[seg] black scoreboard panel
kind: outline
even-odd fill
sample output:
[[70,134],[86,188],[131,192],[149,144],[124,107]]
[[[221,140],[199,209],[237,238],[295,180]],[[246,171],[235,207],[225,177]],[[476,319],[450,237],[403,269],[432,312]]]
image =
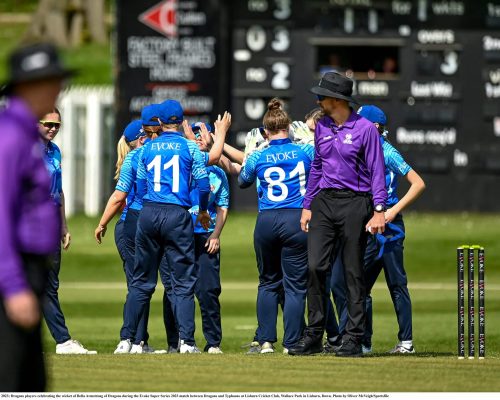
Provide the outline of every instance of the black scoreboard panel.
[[117,115],[117,134],[120,134],[130,119],[139,117],[141,109],[148,104],[161,102],[169,97],[180,101],[188,118],[192,120],[210,121],[226,104],[226,57],[227,49],[220,44],[227,43],[225,7],[221,8],[219,0],[144,0],[138,1],[116,0],[117,23],[116,42],[117,70],[116,91]]
[[[412,208],[431,210],[499,210],[500,146],[500,0],[207,0],[147,0],[136,2],[117,0],[117,36],[118,76],[117,83],[118,125],[120,129],[146,103],[172,97],[181,101],[191,119],[212,120],[227,107],[233,114],[231,142],[242,149],[247,131],[261,125],[267,102],[275,96],[283,99],[293,119],[299,120],[316,105],[315,96],[308,92],[326,70],[337,69],[355,80],[355,95],[361,104],[376,104],[388,114],[389,139],[425,180],[428,186],[423,196]],[[256,198],[252,189],[238,190],[233,180],[232,206],[237,209],[255,208]],[[407,189],[406,182],[401,182],[401,190]]]
[[[412,207],[430,210],[499,210],[500,179],[500,1],[394,0],[246,0],[230,5],[231,39],[230,69],[232,78],[229,95],[234,124],[233,141],[242,147],[245,133],[255,126],[260,126],[267,102],[273,96],[283,98],[293,119],[302,119],[309,110],[316,107],[315,98],[309,91],[325,71],[336,69],[355,79],[356,97],[360,104],[376,104],[388,114],[389,139],[426,181],[427,189],[422,198]],[[252,196],[235,189],[233,197],[235,207],[254,206]],[[400,182],[402,191],[407,189],[406,182]]]

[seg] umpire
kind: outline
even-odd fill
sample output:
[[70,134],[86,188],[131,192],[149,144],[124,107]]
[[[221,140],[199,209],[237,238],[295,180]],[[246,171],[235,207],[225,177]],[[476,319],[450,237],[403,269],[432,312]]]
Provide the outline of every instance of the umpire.
[[10,78],[0,94],[5,96],[6,105],[0,112],[0,125],[2,129],[2,144],[0,148],[0,186],[2,190],[0,198],[0,303],[0,392],[13,392],[44,391],[46,382],[42,349],[40,319],[40,301],[48,272],[49,258],[58,248],[60,237],[60,212],[50,197],[49,187],[50,182],[43,156],[43,149],[37,124],[40,118],[53,110],[64,78],[71,73],[61,65],[55,48],[47,44],[35,44],[15,50],[10,57]]
[[387,192],[385,187],[384,160],[378,132],[373,124],[356,113],[348,104],[353,101],[352,94],[353,81],[338,73],[329,71],[311,91],[315,94],[325,116],[318,121],[315,131],[315,156],[311,169],[302,211],[301,228],[308,233],[309,273],[307,298],[308,302],[308,326],[297,346],[288,352],[292,355],[304,355],[322,352],[322,340],[325,327],[327,299],[326,281],[332,258],[338,254],[342,255],[345,268],[345,279],[347,299],[348,319],[341,345],[336,354],[340,356],[354,357],[362,355],[361,342],[365,328],[365,310],[364,305],[366,293],[363,265],[367,231],[373,234],[384,232],[385,223],[384,215]]

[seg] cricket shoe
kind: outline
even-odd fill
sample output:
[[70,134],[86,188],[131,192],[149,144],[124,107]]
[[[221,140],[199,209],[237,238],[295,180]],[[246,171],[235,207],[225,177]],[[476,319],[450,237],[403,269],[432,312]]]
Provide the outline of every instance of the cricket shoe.
[[334,353],[339,357],[362,357],[363,355],[361,343],[359,343],[356,339],[349,337],[342,337],[342,344],[338,350]]
[[327,339],[323,347],[323,354],[330,354],[335,353],[339,350],[342,345],[342,337],[339,335]]
[[361,342],[362,350],[363,354],[366,355],[371,354],[372,352],[372,345],[371,338],[363,338]]
[[167,354],[167,350],[163,349],[159,350],[157,350],[147,344],[146,343],[143,347],[143,353],[152,354]]
[[175,347],[171,345],[169,345],[168,348],[167,352],[168,354],[172,354],[179,353],[179,348],[177,347]]
[[212,346],[208,348],[207,351],[208,354],[223,354],[223,353],[219,346]]
[[179,352],[182,354],[200,354],[201,352],[197,347],[195,344],[191,345],[187,344],[182,340],[180,342],[180,348]]
[[85,348],[84,348],[82,344],[76,340],[71,339],[63,343],[59,344],[56,345],[56,354],[86,354],[90,355],[97,354],[97,351],[89,350]]
[[165,354],[168,352],[165,350],[156,350],[152,347],[142,341],[138,344],[132,344],[132,346],[130,350],[130,354]]
[[130,353],[131,347],[132,349],[132,344],[130,339],[125,339],[127,340],[121,340],[117,346],[117,347],[114,352],[114,354],[126,354]]
[[388,354],[414,354],[415,350],[412,344],[408,344],[401,342],[399,342],[393,349],[389,350]]
[[362,344],[362,352],[364,355],[371,354],[372,352],[372,346],[367,344]]
[[323,349],[322,342],[322,337],[315,335],[311,332],[306,329],[303,335],[294,347],[290,348],[288,354],[296,356],[310,355],[314,354],[321,353]]
[[260,354],[269,354],[274,353],[274,345],[270,342],[264,342],[261,346]]
[[243,347],[241,348],[249,347],[249,350],[244,354],[248,355],[251,355],[260,354],[261,348],[261,347],[258,341],[253,341],[249,344],[241,346]]
[[287,348],[283,348],[283,353],[284,355],[288,355],[289,353],[289,349]]

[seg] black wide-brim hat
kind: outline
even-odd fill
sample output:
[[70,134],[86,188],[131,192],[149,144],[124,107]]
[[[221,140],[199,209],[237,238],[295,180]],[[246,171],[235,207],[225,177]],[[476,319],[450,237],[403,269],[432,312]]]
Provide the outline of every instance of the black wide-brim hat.
[[359,103],[352,97],[353,87],[353,81],[337,72],[328,72],[323,75],[317,86],[312,87],[309,91],[315,94],[328,97],[332,97],[348,101],[357,104]]
[[64,79],[73,76],[77,70],[65,68],[60,59],[57,50],[52,44],[46,43],[38,43],[18,48],[11,53],[8,64],[9,72],[9,79],[0,86],[0,95],[9,94],[15,85],[22,83],[26,83],[49,79],[57,78]]

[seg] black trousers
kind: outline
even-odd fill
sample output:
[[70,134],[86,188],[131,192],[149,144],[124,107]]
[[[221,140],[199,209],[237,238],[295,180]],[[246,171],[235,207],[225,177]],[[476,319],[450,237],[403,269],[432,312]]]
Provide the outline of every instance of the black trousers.
[[[41,335],[41,326],[39,323],[34,329],[25,330],[12,324],[6,315],[3,301],[0,297],[0,392],[43,392],[46,387],[46,380]],[[37,255],[23,255],[23,262],[29,284],[39,299],[41,299],[45,287],[49,266],[49,258]]]
[[365,329],[365,307],[366,289],[363,266],[363,259],[367,238],[365,230],[365,225],[373,214],[371,197],[367,194],[360,194],[348,191],[338,191],[334,189],[323,189],[314,199],[311,205],[312,217],[309,225],[308,242],[308,252],[309,272],[307,298],[308,304],[308,327],[314,336],[322,337],[325,327],[328,296],[326,281],[329,270],[332,264],[332,259],[338,254],[342,254],[345,272],[346,298],[347,302],[348,320],[346,325],[345,334],[356,340],[361,340]]

